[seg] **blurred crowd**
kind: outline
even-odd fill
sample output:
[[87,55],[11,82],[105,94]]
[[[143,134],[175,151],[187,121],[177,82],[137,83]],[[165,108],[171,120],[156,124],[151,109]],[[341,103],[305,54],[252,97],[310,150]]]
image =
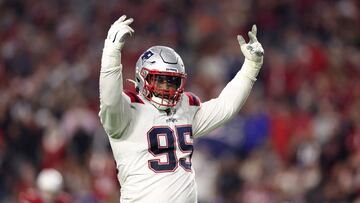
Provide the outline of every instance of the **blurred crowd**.
[[[240,68],[244,60],[236,38],[237,33],[244,36],[255,22],[258,27],[258,38],[265,50],[264,66],[250,96],[241,111],[231,122],[196,141],[193,162],[197,176],[199,203],[360,203],[360,2],[356,0],[234,0],[223,1],[211,0],[178,0],[174,1],[158,0],[147,1],[143,0],[72,0],[0,0],[0,202],[8,203],[19,202],[19,197],[30,189],[37,187],[36,180],[41,170],[54,167],[63,176],[63,189],[75,203],[97,203],[118,202],[119,192],[115,165],[108,142],[97,115],[99,109],[98,80],[103,43],[110,25],[123,14],[134,18],[134,35],[128,39],[122,53],[122,61],[124,68],[124,79],[133,79],[135,63],[139,55],[150,46],[163,45],[172,47],[182,56],[188,73],[187,90],[197,94],[203,102],[217,96],[226,84]],[[133,89],[133,84],[124,80],[126,88]]]

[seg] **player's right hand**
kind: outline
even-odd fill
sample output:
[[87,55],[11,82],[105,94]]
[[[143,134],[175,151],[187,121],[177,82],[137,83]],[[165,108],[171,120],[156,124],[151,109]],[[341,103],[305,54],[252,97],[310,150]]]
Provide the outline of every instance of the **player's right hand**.
[[126,35],[133,35],[131,34],[135,31],[129,26],[133,21],[133,19],[132,18],[126,19],[126,15],[122,15],[119,19],[112,24],[108,32],[107,39],[108,43],[112,43],[116,48],[120,49],[123,47]]
[[257,33],[257,29],[256,25],[252,25],[252,30],[248,32],[249,39],[250,39],[248,43],[246,43],[245,39],[240,35],[237,36],[238,41],[242,52],[244,54],[245,58],[256,63],[262,64],[263,62],[264,49],[257,39],[256,35]]

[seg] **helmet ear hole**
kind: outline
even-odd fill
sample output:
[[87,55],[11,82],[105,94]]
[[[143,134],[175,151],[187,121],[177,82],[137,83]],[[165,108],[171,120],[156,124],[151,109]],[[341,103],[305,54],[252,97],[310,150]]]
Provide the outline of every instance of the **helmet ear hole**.
[[136,81],[139,82],[140,82],[140,80],[137,76],[136,78]]

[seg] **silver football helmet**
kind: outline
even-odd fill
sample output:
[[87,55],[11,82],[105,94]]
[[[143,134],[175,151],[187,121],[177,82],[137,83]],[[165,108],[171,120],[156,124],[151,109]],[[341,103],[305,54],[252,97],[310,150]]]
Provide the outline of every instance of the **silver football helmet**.
[[178,54],[171,48],[163,46],[153,46],[144,52],[139,58],[136,64],[135,83],[136,90],[142,94],[147,99],[157,108],[160,110],[165,110],[176,105],[181,97],[181,96],[184,91],[184,86],[186,78],[185,68],[182,60]]

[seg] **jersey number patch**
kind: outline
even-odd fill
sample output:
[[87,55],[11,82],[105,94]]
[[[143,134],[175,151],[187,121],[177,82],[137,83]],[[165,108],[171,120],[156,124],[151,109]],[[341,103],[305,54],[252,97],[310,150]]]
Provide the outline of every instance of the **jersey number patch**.
[[[147,133],[148,139],[148,143],[149,147],[148,151],[155,157],[165,155],[168,161],[163,162],[159,159],[152,159],[148,161],[149,168],[155,172],[170,172],[175,171],[179,164],[185,171],[191,171],[191,159],[193,151],[192,136],[192,126],[176,126],[176,135],[170,127],[154,127]],[[176,140],[178,141],[178,145],[180,150],[184,153],[189,153],[189,161],[186,160],[186,158],[182,158],[178,159],[176,155]]]

